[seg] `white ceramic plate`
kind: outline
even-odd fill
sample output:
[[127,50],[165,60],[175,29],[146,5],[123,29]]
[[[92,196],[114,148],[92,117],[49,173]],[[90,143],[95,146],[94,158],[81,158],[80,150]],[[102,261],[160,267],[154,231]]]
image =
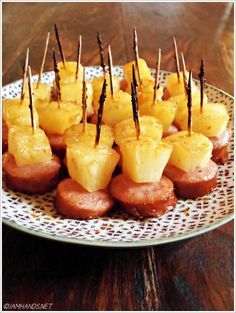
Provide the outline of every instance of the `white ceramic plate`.
[[[102,218],[85,221],[65,218],[57,213],[53,206],[53,200],[55,192],[39,195],[32,196],[17,192],[13,192],[7,188],[3,181],[2,204],[2,210],[3,222],[17,229],[37,236],[60,241],[78,244],[86,245],[110,247],[137,247],[155,245],[186,239],[206,232],[220,226],[229,221],[233,218],[234,193],[233,172],[233,137],[232,135],[229,146],[229,160],[227,164],[219,167],[218,184],[216,189],[209,195],[194,200],[179,200],[175,209],[168,212],[163,216],[159,218],[148,218],[141,220],[131,217],[117,209],[113,210],[110,214]],[[205,91],[210,101],[224,103],[230,115],[230,122],[229,126],[233,132],[233,98],[224,92],[207,84]],[[20,92],[21,81],[17,81],[2,88],[2,94],[3,98],[13,98],[19,96]],[[86,72],[87,78],[91,79],[96,76],[101,76],[102,74],[100,67],[87,67]],[[43,81],[47,83],[51,84],[54,78],[54,72],[48,72],[43,74]],[[122,77],[122,68],[118,66],[114,68],[116,74]],[[166,72],[161,71],[161,83],[164,83]],[[37,78],[35,75],[33,79],[35,82]]]

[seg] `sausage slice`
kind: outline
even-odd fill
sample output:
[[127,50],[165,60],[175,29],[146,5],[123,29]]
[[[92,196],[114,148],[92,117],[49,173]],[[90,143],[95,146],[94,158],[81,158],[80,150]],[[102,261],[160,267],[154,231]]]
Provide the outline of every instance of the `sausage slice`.
[[5,179],[8,186],[12,189],[17,191],[24,192],[30,194],[42,194],[50,191],[54,189],[59,181],[59,177],[61,165],[59,159],[55,156],[49,161],[41,163],[23,166],[17,166],[15,160],[13,156],[6,151],[3,155],[2,164],[3,162],[3,169],[5,173]]
[[174,207],[176,204],[176,198],[173,189],[173,184],[167,177],[163,176],[159,182],[149,183],[137,183],[132,181],[123,174],[121,174],[112,179],[110,187],[111,194],[120,202],[122,208],[130,214],[140,218],[147,217],[158,217],[162,215],[166,212],[168,208]]
[[227,149],[229,141],[230,135],[230,131],[226,129],[219,137],[211,137],[209,138],[211,141],[213,145],[212,158],[212,160],[218,164],[223,164],[227,162],[228,158],[228,153]]
[[177,197],[185,199],[195,199],[200,196],[208,194],[216,187],[217,183],[217,175],[218,167],[214,162],[210,160],[206,167],[190,172],[185,172],[178,168],[172,165],[167,165],[164,170],[164,174],[173,181],[175,188],[175,192]]
[[64,139],[63,135],[57,134],[51,134],[49,135],[47,134],[48,139],[51,146],[52,152],[61,159],[63,159],[65,157],[66,153],[66,144],[64,143]]
[[76,182],[70,178],[66,178],[58,184],[56,197],[55,200],[55,206],[58,211],[62,214],[71,218],[84,219],[88,219],[97,218],[102,216],[106,214],[114,205],[114,200],[107,189],[97,191],[93,192],[89,192]]

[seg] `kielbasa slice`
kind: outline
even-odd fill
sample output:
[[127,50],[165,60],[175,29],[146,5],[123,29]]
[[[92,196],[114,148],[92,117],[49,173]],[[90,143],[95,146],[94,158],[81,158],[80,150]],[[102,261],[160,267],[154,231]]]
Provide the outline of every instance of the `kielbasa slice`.
[[218,164],[223,164],[227,162],[228,158],[228,153],[227,149],[229,141],[230,135],[230,131],[226,129],[219,137],[211,137],[209,138],[211,141],[213,145],[212,158],[212,160]]
[[176,198],[173,189],[173,184],[167,177],[163,176],[159,182],[149,183],[137,183],[132,181],[122,173],[112,179],[110,186],[110,190],[113,197],[117,199],[121,203],[121,207],[130,214],[140,218],[147,217],[158,217],[162,215],[166,212],[168,208],[174,207],[176,204]]
[[30,194],[42,194],[53,190],[56,186],[59,180],[60,169],[61,167],[60,161],[54,154],[52,159],[48,161],[40,163],[22,166],[17,166],[14,157],[7,152],[3,154],[2,164],[3,162],[3,169],[5,173],[5,179],[8,186],[13,190],[24,192]]
[[108,189],[101,190],[93,192],[89,192],[80,185],[75,181],[70,178],[66,178],[58,184],[56,197],[55,200],[55,206],[58,211],[64,215],[71,218],[83,219],[87,219],[98,218],[106,214],[114,205],[114,200],[108,190]]
[[167,164],[164,170],[164,174],[173,181],[177,197],[185,199],[196,199],[197,197],[209,194],[215,188],[217,184],[217,174],[218,168],[216,164],[211,160],[210,160],[206,167],[197,169],[194,171],[189,172],[185,172],[178,168],[172,165]]
[[61,159],[63,159],[65,157],[66,153],[66,144],[64,143],[64,139],[63,135],[57,134],[51,134],[49,135],[47,134],[48,139],[51,146],[52,152]]

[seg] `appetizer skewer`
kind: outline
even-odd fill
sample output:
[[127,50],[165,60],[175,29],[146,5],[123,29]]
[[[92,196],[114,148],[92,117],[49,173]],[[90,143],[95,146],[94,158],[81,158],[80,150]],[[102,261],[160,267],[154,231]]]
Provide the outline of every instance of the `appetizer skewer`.
[[5,175],[6,182],[10,187],[11,189],[31,194],[42,193],[48,192],[55,188],[59,180],[60,162],[58,158],[52,154],[48,139],[42,129],[38,128],[35,120],[34,111],[34,102],[31,78],[31,71],[29,66],[28,69],[28,80],[30,100],[29,108],[31,117],[31,126],[14,126],[9,129],[9,152],[4,153],[3,158],[3,168]]
[[147,217],[157,217],[165,213],[167,209],[175,206],[176,202],[176,198],[173,189],[173,183],[166,177],[161,175],[167,163],[171,153],[172,147],[164,143],[155,141],[150,138],[140,138],[140,130],[138,109],[137,96],[134,84],[131,82],[132,97],[133,115],[136,132],[136,138],[124,140],[121,145],[120,149],[122,157],[122,169],[123,173],[113,178],[110,186],[111,194],[121,203],[121,208],[131,214],[140,218]]
[[[204,135],[210,139],[213,145],[212,160],[218,163],[225,163],[228,157],[227,148],[229,140],[230,134],[227,128],[229,117],[226,108],[223,104],[217,103],[208,103],[204,106],[204,66],[203,61],[201,61],[200,74],[199,73],[201,87],[199,92],[201,101],[195,104],[192,109],[192,127],[193,131],[200,133]],[[184,109],[178,111],[176,115],[175,120],[178,125],[179,129],[186,130],[188,127],[186,121],[188,113],[186,109]]]
[[173,146],[173,150],[168,165],[165,167],[164,174],[173,181],[175,188],[176,195],[181,198],[187,199],[189,198],[194,199],[209,193],[217,186],[217,175],[218,167],[214,162],[210,160],[211,158],[213,146],[210,140],[203,135],[192,131],[191,108],[191,71],[190,71],[187,91],[188,93],[188,115],[187,119],[188,131],[181,131],[164,139],[165,142]]
[[104,104],[106,96],[106,80],[104,80],[103,89],[100,99],[100,105],[97,126],[97,132],[95,142],[96,143],[92,146],[86,142],[81,142],[74,146],[67,147],[66,157],[67,161],[68,171],[71,178],[66,179],[60,182],[57,188],[57,193],[55,201],[55,205],[58,211],[67,216],[82,219],[98,218],[108,212],[114,206],[114,201],[107,188],[116,165],[119,159],[118,153],[113,149],[99,143],[100,137],[100,131],[102,116],[102,108]]

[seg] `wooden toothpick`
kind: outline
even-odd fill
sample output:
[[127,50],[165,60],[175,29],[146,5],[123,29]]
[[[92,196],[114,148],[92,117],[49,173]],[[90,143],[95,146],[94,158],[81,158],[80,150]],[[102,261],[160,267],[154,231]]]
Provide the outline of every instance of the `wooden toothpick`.
[[106,71],[104,59],[104,51],[103,46],[102,37],[101,33],[97,33],[97,40],[99,49],[100,59],[100,64],[103,70],[103,73],[105,79]]
[[31,70],[30,66],[28,66],[28,80],[29,96],[29,106],[31,117],[31,123],[33,131],[34,133],[36,130],[36,125],[34,117],[34,94],[32,85]]
[[45,44],[43,56],[40,69],[38,77],[37,85],[36,88],[38,88],[41,81],[43,71],[46,58],[47,52],[49,41],[50,36],[50,32],[48,32]]
[[99,103],[98,116],[97,123],[96,134],[95,143],[95,147],[99,144],[101,128],[102,120],[103,110],[104,104],[106,97],[106,88],[107,84],[106,83],[106,79],[104,79],[102,90],[102,92],[100,96]]
[[199,75],[200,83],[200,110],[201,114],[203,111],[203,107],[204,93],[204,89],[205,81],[206,81],[204,77],[205,73],[205,71],[203,59],[201,59],[200,71],[198,77]]
[[134,64],[132,64],[132,79],[135,89],[138,90],[136,89],[138,86],[138,84],[136,79],[135,70]]
[[185,61],[183,53],[181,52],[182,65],[183,73],[183,79],[184,85],[185,95],[187,98],[187,87],[188,81],[187,83],[186,68]]
[[77,81],[79,77],[79,73],[81,60],[82,42],[82,37],[83,36],[79,35],[78,47],[77,52],[77,60],[76,71],[75,80]]
[[133,83],[131,83],[131,97],[133,112],[133,119],[135,124],[136,134],[136,139],[139,140],[140,136],[140,131],[139,116],[138,103],[137,99],[137,95],[135,87]]
[[21,94],[20,103],[22,104],[23,101],[25,96],[26,81],[28,68],[29,54],[29,48],[27,48],[25,61],[23,69],[23,77],[22,81]]
[[85,67],[83,70],[83,85],[82,98],[82,102],[83,118],[83,132],[86,132],[87,130],[87,91],[86,84],[85,71]]
[[178,81],[180,84],[180,70],[179,61],[178,50],[175,37],[173,35],[173,41],[175,56],[174,56],[176,67],[176,72],[178,77]]
[[54,28],[57,41],[59,50],[60,52],[61,58],[65,69],[66,65],[66,61],[62,47],[61,42],[59,35],[58,29],[56,24],[54,24]]
[[53,53],[54,69],[55,76],[56,88],[57,95],[58,107],[60,108],[61,97],[60,84],[60,79],[58,67],[57,63],[56,54],[54,48],[53,49]]
[[187,105],[188,109],[188,135],[191,136],[192,130],[192,110],[191,112],[192,108],[192,88],[191,84],[192,80],[192,72],[190,69],[189,76],[188,85],[187,89],[188,99]]
[[153,104],[153,106],[156,102],[157,94],[157,90],[159,87],[159,77],[160,71],[161,55],[161,49],[159,49],[157,62],[156,65],[155,78],[154,87]]
[[110,44],[108,47],[108,63],[109,69],[110,83],[111,95],[113,99],[114,96],[114,92],[113,77],[113,64],[111,51]]
[[135,65],[138,73],[138,78],[139,84],[142,84],[141,73],[140,74],[139,59],[138,44],[138,40],[136,28],[134,26],[133,31],[133,45],[135,61]]

